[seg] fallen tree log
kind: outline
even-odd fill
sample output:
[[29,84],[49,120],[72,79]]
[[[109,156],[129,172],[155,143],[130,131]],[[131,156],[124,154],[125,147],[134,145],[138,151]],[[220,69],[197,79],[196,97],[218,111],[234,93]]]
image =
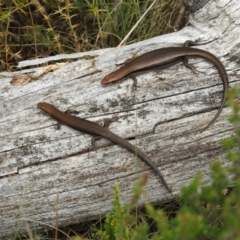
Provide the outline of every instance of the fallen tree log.
[[[25,221],[36,230],[45,228],[44,224],[55,225],[57,210],[59,227],[96,218],[112,210],[113,186],[117,183],[121,190],[122,201],[127,202],[131,194],[131,190],[139,176],[144,173],[148,174],[147,196],[143,196],[139,204],[164,202],[172,199],[160,180],[147,165],[127,150],[104,139],[97,142],[97,149],[90,149],[92,136],[62,125],[61,130],[55,130],[56,122],[45,115],[37,107],[37,102],[49,102],[63,111],[69,108],[79,111],[78,116],[102,124],[104,119],[113,119],[110,130],[129,141],[147,154],[162,173],[174,194],[179,193],[181,187],[187,185],[197,173],[202,173],[203,183],[210,183],[210,174],[208,163],[218,159],[226,166],[225,156],[219,142],[232,135],[232,127],[227,121],[230,110],[225,108],[216,122],[203,132],[201,130],[212,119],[220,105],[222,96],[222,83],[218,73],[211,63],[199,58],[191,58],[190,60],[199,72],[197,76],[180,63],[167,68],[145,72],[137,75],[137,88],[133,90],[133,81],[129,78],[111,85],[103,86],[99,83],[105,75],[118,68],[115,64],[119,64],[132,57],[158,48],[170,46],[182,46],[186,40],[195,40],[199,38],[208,41],[219,37],[215,41],[199,47],[216,55],[223,63],[228,73],[231,86],[238,84],[240,72],[237,59],[239,55],[238,45],[240,28],[237,24],[237,16],[229,16],[231,12],[239,10],[240,6],[238,1],[226,2],[222,0],[210,2],[192,16],[190,20],[191,25],[178,32],[158,37],[134,44],[114,49],[107,49],[64,56],[63,55],[23,62],[20,67],[71,57],[81,59],[64,65],[54,65],[28,70],[23,70],[12,73],[1,73],[0,112],[1,116],[0,167],[0,223],[2,228],[0,237],[11,235],[17,227],[21,233],[26,231]],[[30,84],[22,85],[22,81],[28,81]],[[56,200],[59,206],[56,211]],[[153,127],[158,125],[153,133]]]

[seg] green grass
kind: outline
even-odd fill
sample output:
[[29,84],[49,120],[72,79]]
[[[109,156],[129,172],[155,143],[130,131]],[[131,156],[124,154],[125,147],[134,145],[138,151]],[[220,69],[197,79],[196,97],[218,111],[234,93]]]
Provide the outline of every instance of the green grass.
[[[71,0],[62,1],[54,0],[35,1],[17,0],[3,2],[6,4],[0,3],[0,70],[5,70],[9,71],[14,70],[18,61],[23,60],[51,56],[51,55],[72,53],[110,47],[114,47],[120,44],[127,44],[139,41],[166,33],[174,31],[186,23],[185,15],[179,14],[181,6],[176,0],[152,1],[154,0],[134,1],[130,1],[124,0],[120,1],[94,0],[89,1]],[[176,20],[180,17],[180,21]]]

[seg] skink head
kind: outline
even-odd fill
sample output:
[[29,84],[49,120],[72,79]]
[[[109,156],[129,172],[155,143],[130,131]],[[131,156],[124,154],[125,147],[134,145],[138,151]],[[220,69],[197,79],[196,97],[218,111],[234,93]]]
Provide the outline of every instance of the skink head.
[[113,72],[112,72],[104,77],[101,82],[101,84],[107,84],[117,81],[121,80],[122,78],[126,76],[129,72],[127,67],[124,66],[120,68]]
[[38,107],[45,112],[49,114],[51,114],[53,108],[56,108],[52,105],[44,102],[41,102],[37,104]]
[[119,80],[120,79],[116,78],[114,71],[113,73],[111,73],[105,76],[101,81],[101,83],[102,85],[111,83],[112,82]]

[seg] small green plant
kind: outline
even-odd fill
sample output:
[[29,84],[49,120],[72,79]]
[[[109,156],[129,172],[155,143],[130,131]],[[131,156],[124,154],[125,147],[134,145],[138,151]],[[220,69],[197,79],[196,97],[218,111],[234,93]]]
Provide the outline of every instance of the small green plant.
[[[234,138],[223,140],[222,145],[226,152],[231,165],[228,167],[223,167],[219,161],[212,162],[210,165],[211,173],[211,184],[207,186],[201,186],[201,176],[197,175],[189,186],[184,187],[182,191],[180,207],[174,218],[170,218],[168,213],[161,209],[157,211],[150,203],[145,206],[146,211],[149,217],[152,218],[156,227],[156,231],[149,238],[150,232],[149,221],[146,219],[140,223],[138,221],[132,210],[136,208],[138,200],[144,191],[143,189],[146,182],[146,177],[141,178],[134,189],[130,203],[126,205],[122,205],[120,200],[119,189],[115,186],[115,196],[113,213],[107,215],[104,224],[103,229],[98,231],[97,234],[102,240],[124,239],[129,240],[138,239],[156,239],[173,240],[177,239],[192,240],[202,239],[227,240],[233,240],[240,239],[240,208],[239,204],[240,194],[240,117],[239,113],[240,107],[238,100],[238,93],[236,89],[230,89],[228,96],[228,105],[232,108],[233,112],[230,121],[235,127],[235,134]],[[229,176],[235,187],[225,188],[230,185],[229,180]]]
[[[115,198],[113,202],[114,207],[113,208],[113,214],[107,214],[104,225],[104,230],[97,230],[97,234],[100,238],[104,240],[117,239],[133,239],[129,237],[134,235],[135,237],[139,235],[146,236],[147,230],[148,229],[147,224],[138,224],[138,222],[135,215],[131,214],[131,210],[135,208],[141,195],[144,191],[143,188],[147,181],[146,175],[140,178],[133,190],[133,194],[131,198],[129,203],[123,206],[120,202],[120,194],[119,189],[116,185],[114,189],[115,193]],[[143,238],[134,238],[137,239],[145,239]]]

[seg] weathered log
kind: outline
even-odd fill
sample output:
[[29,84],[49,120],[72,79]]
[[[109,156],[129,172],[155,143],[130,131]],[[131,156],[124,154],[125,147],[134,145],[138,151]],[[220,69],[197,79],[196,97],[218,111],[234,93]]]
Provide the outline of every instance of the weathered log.
[[[91,145],[91,136],[65,126],[59,130],[55,130],[56,122],[45,115],[37,107],[37,102],[44,101],[53,104],[63,111],[69,108],[79,111],[78,116],[93,121],[102,123],[104,119],[115,119],[110,126],[111,131],[130,141],[147,154],[160,170],[175,194],[179,193],[181,187],[187,185],[198,172],[202,173],[203,183],[210,183],[209,162],[220,159],[226,166],[227,162],[220,144],[221,140],[232,135],[232,127],[227,121],[230,110],[225,108],[216,122],[205,131],[200,131],[212,119],[220,105],[222,96],[222,84],[219,74],[212,64],[200,58],[191,58],[190,60],[199,72],[195,75],[180,63],[164,69],[153,70],[137,75],[137,89],[132,89],[133,82],[130,78],[111,85],[101,86],[100,81],[105,75],[118,68],[115,64],[121,63],[132,57],[154,49],[170,46],[182,46],[186,40],[195,40],[201,38],[204,42],[217,38],[214,42],[199,47],[216,55],[223,63],[227,70],[232,87],[239,82],[239,43],[240,27],[238,22],[240,6],[239,1],[227,1],[221,0],[209,2],[198,12],[191,15],[189,26],[178,32],[162,36],[119,48],[94,51],[22,62],[20,67],[66,58],[81,58],[79,60],[69,63],[52,72],[44,73],[46,67],[1,74],[0,109],[1,122],[0,159],[0,237],[12,234],[16,228],[26,233],[26,221],[34,230],[43,229],[46,225],[41,224],[55,225],[56,215],[56,201],[58,197],[58,225],[63,226],[96,218],[112,210],[113,185],[119,184],[123,202],[127,202],[131,194],[131,189],[140,175],[144,173],[148,173],[147,196],[142,197],[140,204],[148,202],[157,203],[169,200],[173,197],[168,193],[159,179],[146,164],[125,149],[104,139],[97,142],[97,149],[88,150]],[[27,77],[35,81],[23,86],[10,85],[11,80],[22,79]],[[152,128],[159,122],[154,133]]]

